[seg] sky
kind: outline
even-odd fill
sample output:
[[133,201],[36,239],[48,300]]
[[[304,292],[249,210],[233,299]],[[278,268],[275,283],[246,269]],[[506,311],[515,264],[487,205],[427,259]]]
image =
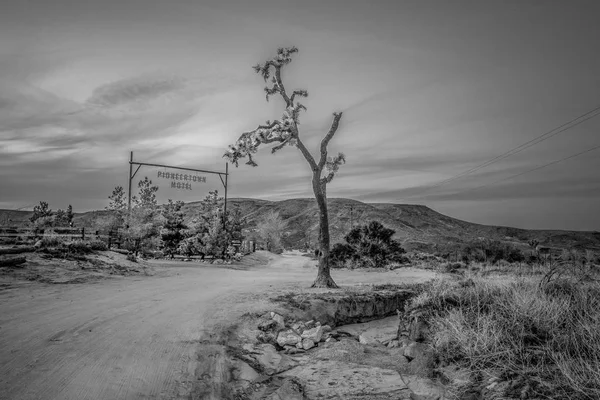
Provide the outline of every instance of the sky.
[[[7,0],[0,3],[0,208],[29,209],[43,199],[55,210],[71,204],[76,212],[104,208],[115,185],[127,188],[130,151],[135,161],[225,172],[224,152],[242,133],[281,116],[284,102],[274,97],[265,102],[263,79],[250,67],[274,56],[278,47],[298,46],[299,51],[282,73],[286,89],[308,89],[307,112],[301,115],[300,136],[315,155],[336,111],[344,112],[339,129],[329,146],[329,154],[345,153],[347,160],[328,187],[328,197],[344,197],[366,202],[423,204],[445,214],[472,222],[535,229],[600,230],[600,149],[533,171],[528,171],[600,145],[600,117],[590,119],[525,150],[445,184],[439,184],[535,138],[600,106],[600,54],[598,50],[600,3],[596,1],[506,0],[502,1],[390,0],[360,1],[288,0]],[[312,196],[310,168],[296,148],[288,147],[272,155],[267,147],[256,153],[257,167],[229,165],[228,196],[278,200]],[[142,166],[133,183],[146,176],[159,185],[158,200],[199,201],[212,190],[224,191],[217,175],[205,173],[206,183],[194,183],[191,190],[170,189],[170,181],[157,175],[170,170]]]

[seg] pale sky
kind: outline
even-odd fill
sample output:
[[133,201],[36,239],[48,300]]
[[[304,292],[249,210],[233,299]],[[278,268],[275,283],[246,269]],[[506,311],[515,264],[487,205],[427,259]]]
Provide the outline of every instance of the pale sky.
[[[283,106],[279,98],[265,102],[262,79],[250,67],[275,55],[277,47],[296,46],[301,50],[282,74],[288,89],[308,89],[307,112],[301,116],[301,136],[314,153],[328,128],[334,111],[344,111],[340,127],[330,146],[330,153],[345,152],[348,161],[328,188],[328,196],[375,202],[424,204],[444,214],[474,222],[532,228],[600,230],[600,150],[495,184],[503,179],[599,145],[600,117],[594,118],[518,154],[429,191],[426,187],[457,175],[600,106],[600,2],[533,0],[475,1],[229,0],[4,0],[0,5],[0,208],[16,209],[46,200],[54,210],[72,204],[76,212],[103,208],[114,186],[127,186],[129,151],[139,161],[224,171],[223,152],[241,133],[280,116]],[[289,147],[272,156],[267,147],[255,156],[259,166],[230,167],[229,196],[276,200],[312,196],[309,168],[297,149]],[[201,200],[211,189],[223,190],[216,175],[189,191],[170,190],[168,180],[157,178],[158,169],[142,167],[135,179],[147,176],[160,185],[159,199]]]

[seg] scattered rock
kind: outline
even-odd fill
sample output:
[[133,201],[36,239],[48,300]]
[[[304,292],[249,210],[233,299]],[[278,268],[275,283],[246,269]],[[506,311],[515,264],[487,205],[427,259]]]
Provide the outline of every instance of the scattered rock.
[[347,325],[337,328],[337,332],[348,334],[358,339],[360,343],[370,345],[384,344],[384,345],[397,338],[398,330],[398,321],[397,317],[393,316],[369,322]]
[[278,314],[274,313],[273,317],[272,315],[272,320],[276,322],[276,323],[280,329],[285,329],[285,324],[283,316],[282,316]]
[[284,351],[284,353],[289,354],[293,354],[304,353],[305,351],[304,349],[300,348],[298,348],[295,346],[286,345]]
[[260,332],[257,336],[257,340],[262,343],[277,344],[278,344],[277,340],[277,336],[274,333],[270,332]]
[[413,342],[404,348],[404,350],[403,355],[410,361],[421,356],[425,351],[426,347],[422,343]]
[[310,329],[304,331],[301,336],[304,339],[309,339],[316,343],[320,342],[323,334],[323,329],[321,326],[317,326],[317,327]]
[[263,321],[259,323],[258,328],[260,330],[264,332],[272,331],[276,329],[278,326],[278,322],[272,319],[264,321]]
[[431,379],[414,376],[407,376],[405,380],[408,387],[411,392],[410,397],[413,400],[441,400],[444,398],[445,392],[444,388],[433,381]]
[[302,347],[304,350],[308,350],[314,347],[315,347],[315,343],[312,339],[308,338],[303,338],[302,341]]
[[330,337],[326,339],[325,342],[329,343],[330,342],[337,342],[338,340],[333,337]]
[[307,321],[305,324],[306,329],[310,329],[315,327],[316,325],[315,326],[315,321],[313,320],[309,320],[311,321]]
[[256,346],[252,356],[261,367],[265,374],[272,375],[286,371],[296,366],[298,363],[287,355],[278,353],[274,346],[270,344],[261,344]]
[[292,330],[285,330],[287,331],[282,331],[278,333],[277,339],[277,343],[282,347],[286,346],[287,345],[292,345],[292,346],[297,344],[302,341],[302,337]]
[[292,378],[287,378],[279,387],[279,388],[265,398],[267,400],[304,400],[305,398],[301,385]]
[[332,332],[332,328],[328,325],[322,325],[322,327],[323,333],[327,333]]
[[336,361],[320,360],[307,365],[301,365],[284,372],[281,376],[297,377],[304,384],[306,393],[310,393],[310,398],[337,399],[381,398],[408,399],[408,393],[407,388],[397,371],[393,370]]
[[394,340],[390,341],[387,345],[388,348],[394,348],[399,347],[399,343],[398,340]]
[[41,248],[43,243],[42,240],[38,240],[34,245],[34,248],[38,249]]
[[222,259],[215,259],[213,262],[213,264],[224,264],[224,260]]

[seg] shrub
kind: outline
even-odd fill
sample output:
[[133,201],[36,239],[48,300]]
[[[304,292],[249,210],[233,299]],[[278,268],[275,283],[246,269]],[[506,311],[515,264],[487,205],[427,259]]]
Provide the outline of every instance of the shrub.
[[41,248],[47,248],[58,247],[62,246],[65,242],[60,236],[45,236],[40,240],[41,242]]
[[89,245],[89,244],[83,241],[79,240],[78,241],[74,241],[67,244],[67,248],[69,252],[79,254],[86,254],[91,252],[92,250]]
[[129,253],[128,255],[127,253],[126,259],[129,261],[133,262],[137,262],[137,258],[136,257],[133,253]]
[[530,390],[528,398],[571,399],[585,399],[600,398],[600,323],[600,285],[596,283],[582,284],[567,276],[552,281],[540,283],[532,279],[506,282],[490,281],[479,278],[452,282],[437,280],[424,285],[423,291],[410,302],[406,309],[418,308],[426,311],[431,328],[433,345],[442,361],[456,363],[471,370],[474,375],[499,374],[509,381],[513,377],[522,377],[522,381],[513,381],[511,390]]
[[345,237],[346,244],[338,244],[332,249],[331,256],[332,264],[339,266],[349,260],[360,260],[361,264],[367,267],[371,267],[380,268],[384,267],[389,263],[395,263],[402,262],[406,259],[403,255],[405,251],[398,242],[392,239],[395,232],[394,230],[386,228],[380,223],[372,220],[369,224],[352,229],[349,234]]
[[106,251],[108,250],[108,246],[107,245],[104,241],[98,240],[93,240],[89,242],[88,245],[91,250],[98,251]]

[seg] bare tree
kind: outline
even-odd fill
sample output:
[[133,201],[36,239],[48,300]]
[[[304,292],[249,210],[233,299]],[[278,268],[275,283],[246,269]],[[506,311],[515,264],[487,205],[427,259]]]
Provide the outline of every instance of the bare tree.
[[330,244],[328,213],[326,195],[326,185],[332,181],[341,164],[345,162],[345,155],[341,153],[334,157],[328,157],[327,146],[337,131],[343,112],[333,112],[333,120],[329,130],[322,140],[320,146],[320,155],[318,162],[308,150],[300,138],[298,125],[300,111],[306,111],[306,107],[296,100],[296,98],[307,97],[309,93],[305,90],[293,90],[290,95],[284,87],[281,74],[283,67],[292,62],[292,54],[299,52],[297,47],[279,48],[275,57],[253,67],[256,72],[262,75],[265,81],[271,82],[265,87],[266,99],[278,93],[285,102],[285,110],[280,120],[269,121],[253,130],[241,134],[236,143],[230,146],[224,157],[237,166],[239,159],[248,158],[247,165],[257,166],[252,156],[262,144],[278,143],[272,150],[272,154],[288,145],[297,147],[308,163],[312,171],[312,186],[320,214],[320,241],[320,250],[318,274],[312,286],[317,287],[337,287],[330,274],[329,258]]

